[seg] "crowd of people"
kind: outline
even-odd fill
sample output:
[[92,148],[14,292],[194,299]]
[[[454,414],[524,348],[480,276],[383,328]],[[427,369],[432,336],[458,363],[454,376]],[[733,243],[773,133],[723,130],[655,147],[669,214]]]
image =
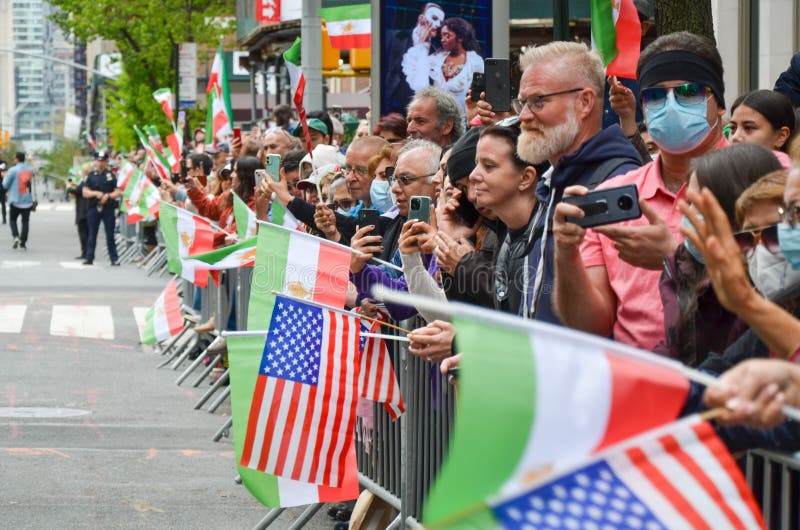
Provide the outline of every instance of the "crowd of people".
[[[228,143],[207,141],[204,130],[197,129],[184,159],[185,174],[173,180],[156,180],[164,200],[191,208],[221,227],[215,246],[235,244],[234,193],[263,220],[271,220],[278,202],[312,234],[352,247],[349,305],[371,316],[382,310],[395,321],[418,315],[428,323],[408,334],[411,354],[439,363],[443,374],[459,364],[459,338],[445,314],[375,301],[371,291],[377,284],[443,301],[461,301],[594,334],[659,354],[722,377],[716,387],[694,389],[685,412],[726,405],[720,424],[748,424],[723,432],[730,448],[766,447],[799,449],[800,433],[794,421],[783,422],[781,405],[800,405],[800,266],[800,167],[792,165],[798,88],[742,93],[727,107],[721,57],[711,40],[686,32],[661,36],[643,50],[638,65],[638,93],[612,79],[608,99],[620,122],[603,128],[605,79],[603,61],[584,44],[563,41],[529,48],[520,57],[521,78],[512,113],[495,113],[482,95],[476,103],[468,92],[459,100],[449,91],[430,86],[417,89],[405,113],[382,116],[373,131],[363,127],[347,145],[326,111],[307,114],[312,153],[305,151],[304,131],[280,109],[272,129],[255,129]],[[95,168],[74,188],[83,262],[92,264],[99,225],[104,224],[112,265],[118,260],[113,245],[113,202],[120,193],[102,152],[96,157]],[[640,216],[616,223],[581,226],[592,211],[571,200],[599,190],[615,190],[623,185],[635,188]],[[256,179],[269,154],[281,156],[279,178]],[[636,122],[637,101],[641,106],[645,123]],[[20,208],[12,194],[12,221]],[[429,204],[422,213],[414,204]],[[143,161],[142,152],[129,159]]]

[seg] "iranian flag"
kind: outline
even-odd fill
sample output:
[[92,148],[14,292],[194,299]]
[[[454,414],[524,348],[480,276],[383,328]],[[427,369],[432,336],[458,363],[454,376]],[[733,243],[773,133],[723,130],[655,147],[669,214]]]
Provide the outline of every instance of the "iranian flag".
[[194,254],[201,254],[213,250],[213,243],[214,231],[209,220],[161,200],[159,214],[159,224],[166,246],[169,272],[179,275],[200,287],[208,286],[208,268],[199,267],[197,263],[186,260],[187,256]]
[[313,150],[311,146],[310,134],[308,128],[306,113],[303,103],[305,84],[305,79],[301,65],[301,38],[298,36],[293,44],[283,55],[288,73],[290,78],[292,97],[294,103],[303,129],[306,148],[311,157],[313,158]]
[[255,259],[257,238],[251,237],[249,239],[205,253],[196,255],[190,255],[184,260],[184,264],[188,261],[194,262],[195,266],[216,270],[253,266]]
[[168,152],[168,160],[171,165],[172,173],[180,173],[180,160],[182,149],[182,143],[177,132],[175,132],[166,137]]
[[127,220],[128,224],[133,224],[142,220],[151,220],[157,218],[159,214],[160,194],[158,189],[152,181],[143,173],[140,170],[133,178],[135,179],[123,194],[127,212]]
[[142,344],[154,345],[176,335],[183,327],[183,321],[180,310],[180,302],[177,289],[176,280],[173,278],[146,314],[144,327],[141,331],[141,340]]
[[254,211],[250,209],[246,203],[233,191],[233,209],[238,239],[247,239],[255,236],[257,231],[256,215]]
[[[252,286],[248,312],[248,330],[265,330],[272,318],[276,291],[342,308],[344,304],[349,273],[350,249],[304,233],[283,228],[262,222],[257,237],[256,265],[253,272]],[[253,496],[266,506],[284,507],[323,502],[335,502],[355,499],[359,495],[355,451],[355,444],[351,444],[346,454],[344,479],[341,487],[330,487],[296,481],[261,472],[239,465],[238,470],[244,484]],[[236,337],[230,336],[228,340],[232,416],[235,424],[247,426],[264,348],[264,336]],[[247,429],[234,429],[234,445],[236,461],[241,462]]]
[[328,34],[332,47],[339,49],[368,48],[371,46],[371,4],[362,0],[323,0],[323,7],[318,10],[319,16],[324,19],[328,30]]
[[124,192],[133,175],[140,171],[139,170],[136,165],[123,159],[117,174],[117,187],[121,189]]
[[286,228],[294,230],[301,230],[303,225],[294,217],[292,213],[287,210],[278,200],[271,201],[270,218],[271,223]]
[[173,105],[173,95],[170,88],[163,88],[155,91],[153,94],[154,99],[160,104],[165,114],[171,122],[174,122]]
[[592,0],[591,7],[591,34],[593,47],[597,49],[601,56],[606,67],[606,75],[632,79],[636,79],[636,70],[640,52],[641,40],[641,25],[637,10],[632,0]]
[[[463,352],[459,380],[459,410],[447,459],[429,497],[425,511],[427,524],[434,524],[497,495],[507,495],[522,489],[531,482],[623,440],[676,420],[688,395],[689,383],[677,363],[600,338],[554,326],[496,314],[488,310],[458,310],[455,317],[459,348]],[[502,344],[502,355],[497,355],[498,344]]]
[[224,58],[224,52],[220,43],[213,62],[207,86],[207,114],[206,131],[210,135],[206,140],[208,146],[216,147],[217,143],[220,139],[233,135],[233,114],[231,109],[230,96]]
[[149,161],[154,167],[159,175],[159,177],[166,180],[171,178],[171,173],[168,163],[159,152],[157,152],[149,137],[140,129],[134,125],[134,129],[138,136],[141,144],[147,153]]

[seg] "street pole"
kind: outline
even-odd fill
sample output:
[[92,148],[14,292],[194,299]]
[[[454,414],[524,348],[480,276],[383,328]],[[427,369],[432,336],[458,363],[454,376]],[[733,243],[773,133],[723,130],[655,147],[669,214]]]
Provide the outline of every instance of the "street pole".
[[569,26],[569,5],[568,0],[553,0],[553,41],[564,41],[571,40],[571,36]]
[[301,58],[303,71],[306,82],[304,105],[307,111],[323,110],[323,91],[321,41],[321,20],[318,14],[318,10],[321,6],[321,0],[303,0],[301,34]]

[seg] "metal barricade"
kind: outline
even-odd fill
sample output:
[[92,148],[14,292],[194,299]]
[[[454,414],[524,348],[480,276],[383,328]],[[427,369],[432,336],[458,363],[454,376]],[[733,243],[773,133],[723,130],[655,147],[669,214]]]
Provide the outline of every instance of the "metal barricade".
[[795,530],[800,529],[800,462],[799,453],[794,455],[762,450],[752,450],[747,453],[746,462],[746,475],[748,483],[756,499],[760,504],[767,527],[773,530]]

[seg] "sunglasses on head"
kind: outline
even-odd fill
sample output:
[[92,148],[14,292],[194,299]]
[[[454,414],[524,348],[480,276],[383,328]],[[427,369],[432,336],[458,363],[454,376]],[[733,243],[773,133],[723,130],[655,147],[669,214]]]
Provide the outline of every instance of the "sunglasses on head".
[[669,92],[672,92],[677,103],[683,106],[687,106],[703,104],[712,93],[711,88],[702,84],[693,82],[675,86],[661,87],[650,87],[641,90],[640,95],[642,105],[651,109],[655,109],[663,107],[666,103]]
[[755,251],[755,249],[760,242],[763,246],[773,254],[780,252],[778,237],[777,224],[773,224],[768,226],[736,232],[733,235],[741,251],[747,257],[751,257]]

